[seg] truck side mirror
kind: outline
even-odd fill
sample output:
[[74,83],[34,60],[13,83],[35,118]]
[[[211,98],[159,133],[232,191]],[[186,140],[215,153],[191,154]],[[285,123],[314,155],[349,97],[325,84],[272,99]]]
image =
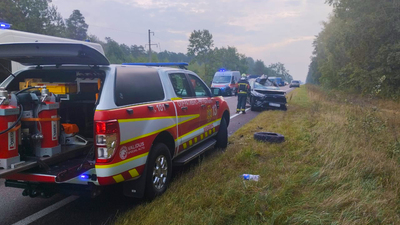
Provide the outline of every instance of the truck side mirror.
[[211,90],[212,96],[222,96],[222,92],[221,89],[212,87]]

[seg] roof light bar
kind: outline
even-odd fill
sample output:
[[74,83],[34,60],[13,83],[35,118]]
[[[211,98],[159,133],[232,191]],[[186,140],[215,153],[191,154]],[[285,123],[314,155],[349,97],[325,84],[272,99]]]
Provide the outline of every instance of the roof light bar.
[[124,63],[121,65],[132,65],[149,66],[163,67],[167,66],[176,66],[180,68],[186,69],[186,66],[188,66],[188,63],[177,63],[172,62],[168,63]]

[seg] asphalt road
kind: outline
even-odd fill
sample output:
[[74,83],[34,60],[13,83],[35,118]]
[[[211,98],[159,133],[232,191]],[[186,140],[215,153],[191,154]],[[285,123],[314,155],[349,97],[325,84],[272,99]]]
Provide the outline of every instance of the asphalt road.
[[[133,208],[138,204],[142,204],[142,200],[124,197],[119,187],[111,187],[103,192],[101,195],[96,198],[92,199],[74,196],[65,196],[58,194],[48,199],[24,197],[22,195],[22,189],[6,188],[4,185],[4,180],[0,180],[0,225],[17,224],[55,224],[59,225],[80,224],[110,224],[121,214]],[[231,135],[242,126],[258,115],[258,112],[253,112],[248,109],[246,114],[236,114],[237,97],[225,97],[230,109],[231,115],[231,121],[227,131]],[[180,173],[188,170],[192,164],[179,169]],[[289,91],[293,90],[287,86],[280,89]],[[179,179],[179,177],[175,177],[172,179]]]

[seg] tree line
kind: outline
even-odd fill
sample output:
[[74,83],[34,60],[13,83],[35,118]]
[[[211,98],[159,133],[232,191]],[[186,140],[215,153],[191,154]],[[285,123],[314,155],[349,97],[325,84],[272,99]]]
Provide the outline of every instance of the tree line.
[[[101,44],[107,57],[111,63],[137,62],[148,62],[148,52],[143,45],[132,45],[120,44],[110,37],[106,37],[105,40],[100,40],[97,36],[87,33],[89,26],[86,22],[85,18],[79,10],[73,10],[69,18],[65,19],[60,14],[55,6],[50,4],[52,0],[2,0],[0,3],[0,21],[4,21],[12,24],[12,29],[78,40],[88,40],[92,42]],[[194,30],[189,39],[188,51],[186,54],[167,51],[157,52],[152,52],[151,57],[153,62],[190,62],[189,69],[195,72],[200,76],[209,84],[215,72],[222,68],[233,71],[237,70],[243,73],[281,77],[288,82],[292,81],[292,76],[282,63],[276,63],[266,66],[262,60],[255,60],[251,57],[247,57],[238,51],[235,46],[230,46],[218,48],[214,46],[212,34],[207,30]]]
[[79,10],[75,10],[71,13],[70,17],[64,20],[54,5],[49,6],[50,0],[0,0],[0,19],[11,24],[13,29],[18,30],[42,34],[68,38],[79,40],[85,40],[87,36],[87,31],[88,27],[83,16]]
[[328,88],[335,88],[365,94],[399,99],[400,91],[398,87],[400,84],[400,1],[396,0],[328,0],[325,2],[333,7],[333,13],[328,22],[323,22],[323,29],[318,35],[313,43],[314,49],[307,78],[307,82],[321,85]]
[[284,64],[279,62],[266,66],[262,60],[255,60],[251,57],[247,57],[243,54],[238,52],[235,46],[231,46],[218,48],[214,46],[213,35],[206,29],[204,30],[195,30],[190,34],[188,49],[188,55],[193,57],[191,69],[201,76],[207,82],[211,82],[214,74],[218,69],[222,68],[249,74],[260,75],[264,74],[270,77],[281,77],[289,83],[293,78],[285,67]]

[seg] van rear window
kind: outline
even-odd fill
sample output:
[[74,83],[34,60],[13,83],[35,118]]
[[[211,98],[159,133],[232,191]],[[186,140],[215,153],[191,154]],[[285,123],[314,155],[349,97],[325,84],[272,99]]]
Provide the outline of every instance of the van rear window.
[[118,67],[116,73],[116,78],[114,94],[115,98],[115,102],[117,106],[129,105],[133,104],[163,100],[164,98],[164,93],[161,81],[157,70],[152,68],[144,67],[137,68],[127,67]]

